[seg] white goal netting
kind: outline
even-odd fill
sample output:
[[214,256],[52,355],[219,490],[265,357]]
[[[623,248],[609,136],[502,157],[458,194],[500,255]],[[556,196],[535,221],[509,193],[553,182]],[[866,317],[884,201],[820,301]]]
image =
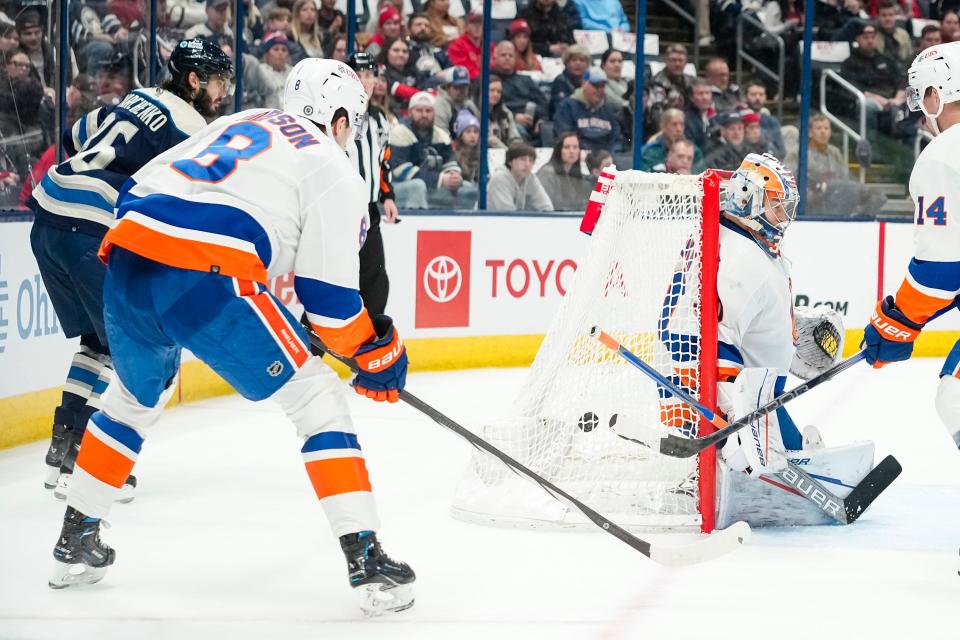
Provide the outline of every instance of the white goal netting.
[[[654,382],[589,335],[592,326],[599,326],[664,375],[672,376],[696,396],[700,380],[699,363],[702,181],[699,176],[670,176],[629,171],[618,173],[587,253],[537,355],[509,416],[483,427],[481,437],[623,527],[657,529],[688,528],[699,525],[697,459],[675,459],[659,454],[659,438],[672,429],[688,429],[695,421],[691,412],[671,398],[662,398]],[[506,526],[568,527],[587,523],[586,519],[489,455],[477,451],[456,491],[452,513],[462,519]]]

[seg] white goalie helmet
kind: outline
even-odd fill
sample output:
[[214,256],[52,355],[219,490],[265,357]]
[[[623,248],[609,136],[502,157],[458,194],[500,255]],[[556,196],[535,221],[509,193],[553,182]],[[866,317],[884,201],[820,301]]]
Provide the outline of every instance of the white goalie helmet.
[[[911,111],[920,111],[931,120],[932,125],[936,126],[936,118],[942,113],[943,105],[960,100],[960,42],[949,42],[927,48],[915,58],[908,71],[908,85],[906,93],[907,105]],[[939,98],[939,107],[935,113],[929,113],[923,103],[924,96],[931,87],[937,91]]]
[[769,250],[776,251],[786,229],[795,218],[799,195],[795,178],[791,171],[776,158],[768,153],[761,154],[749,153],[724,186],[723,210],[727,215],[737,219],[765,242]]
[[285,112],[303,116],[325,127],[329,136],[333,134],[329,129],[334,115],[339,108],[345,109],[355,137],[359,139],[365,130],[367,119],[367,95],[357,75],[347,64],[333,60],[313,58],[306,58],[297,64],[290,72],[283,91],[282,107]]

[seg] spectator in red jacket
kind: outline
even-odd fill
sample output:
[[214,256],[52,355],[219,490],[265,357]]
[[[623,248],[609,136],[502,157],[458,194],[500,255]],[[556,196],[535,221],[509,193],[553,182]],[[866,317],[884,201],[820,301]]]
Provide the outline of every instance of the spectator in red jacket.
[[483,24],[482,14],[472,11],[467,17],[463,35],[451,42],[447,49],[447,56],[453,65],[466,67],[470,75],[471,80],[475,79],[480,73],[481,61],[481,51]]

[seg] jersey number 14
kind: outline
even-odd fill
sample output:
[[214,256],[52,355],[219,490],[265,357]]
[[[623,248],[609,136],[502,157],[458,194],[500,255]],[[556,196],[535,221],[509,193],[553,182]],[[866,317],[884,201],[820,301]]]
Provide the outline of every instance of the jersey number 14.
[[917,216],[916,225],[923,225],[925,222],[923,218],[932,219],[935,226],[942,226],[946,225],[947,217],[943,196],[938,197],[924,210],[924,196],[918,196],[917,201]]

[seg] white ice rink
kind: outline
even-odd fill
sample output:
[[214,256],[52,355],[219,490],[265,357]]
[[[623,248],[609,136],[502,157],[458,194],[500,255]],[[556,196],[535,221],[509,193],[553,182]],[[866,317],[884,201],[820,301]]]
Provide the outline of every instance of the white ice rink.
[[[756,530],[749,546],[712,563],[679,570],[663,569],[612,537],[602,534],[496,529],[456,521],[448,515],[451,495],[472,450],[454,435],[403,405],[383,406],[353,395],[351,402],[384,524],[381,535],[387,553],[410,563],[417,572],[417,603],[410,611],[374,620],[363,620],[347,583],[344,560],[308,484],[293,429],[274,405],[227,397],[172,409],[148,438],[135,471],[141,484],[135,502],[114,507],[104,539],[117,550],[118,559],[100,585],[55,592],[45,586],[64,506],[41,488],[43,442],[0,453],[0,637],[4,639],[291,638],[356,639],[676,639],[960,639],[956,612],[960,602],[960,457],[932,408],[939,360],[929,359],[897,364],[875,373],[862,365],[789,405],[798,424],[818,424],[828,445],[869,437],[877,441],[877,459],[893,452],[905,468],[901,477],[854,526]],[[408,389],[471,429],[507,410],[526,370],[512,369],[410,375]]]

